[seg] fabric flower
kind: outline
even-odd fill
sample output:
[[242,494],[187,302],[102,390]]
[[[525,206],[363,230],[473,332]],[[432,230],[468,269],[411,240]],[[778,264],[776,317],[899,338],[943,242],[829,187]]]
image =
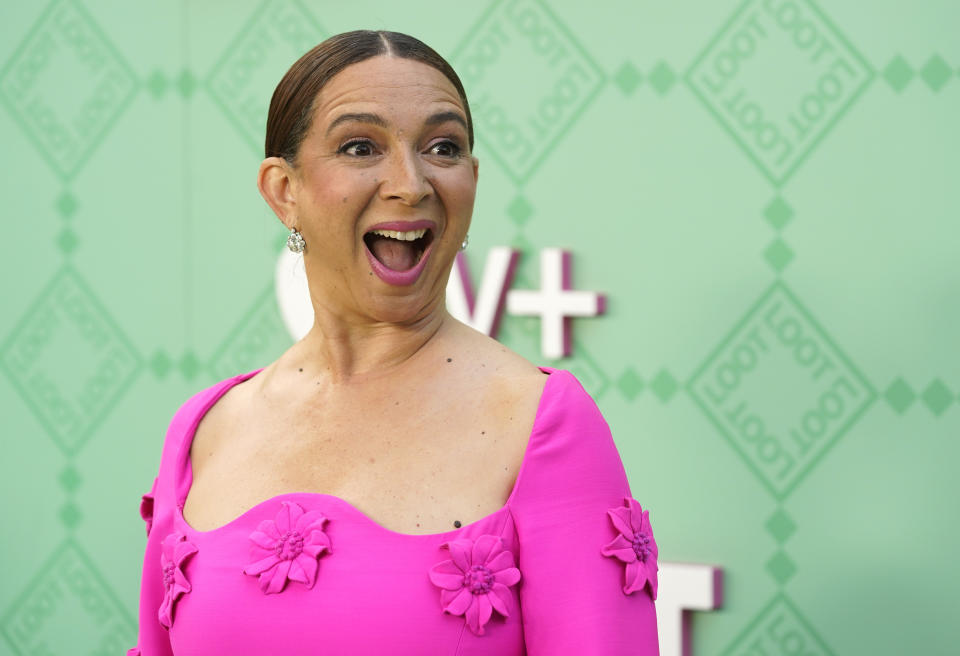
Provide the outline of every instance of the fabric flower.
[[154,499],[153,488],[151,491],[141,496],[141,503],[139,509],[140,514],[146,525],[146,532],[148,537],[153,525]]
[[514,557],[511,551],[504,547],[501,538],[486,533],[475,539],[459,539],[444,543],[441,547],[450,550],[451,559],[437,563],[429,572],[430,581],[441,589],[441,604],[444,612],[454,615],[465,615],[467,625],[475,635],[484,635],[484,625],[489,621],[493,609],[507,618],[512,595],[508,588],[520,581],[521,573],[514,565]]
[[186,541],[186,536],[179,532],[173,532],[162,541],[161,565],[165,591],[163,600],[158,612],[160,624],[168,629],[172,626],[174,607],[180,595],[191,592],[192,586],[185,576],[182,569],[187,559],[198,551],[197,546],[190,542]]
[[603,556],[614,557],[626,563],[623,590],[624,594],[630,594],[636,590],[641,590],[649,584],[652,597],[655,601],[657,593],[658,550],[649,521],[649,512],[642,509],[637,501],[629,497],[624,497],[625,505],[606,510],[614,527],[619,533],[610,543],[601,548]]
[[292,501],[284,501],[274,520],[263,520],[249,537],[252,542],[250,553],[250,563],[243,570],[244,574],[259,575],[259,584],[264,594],[279,593],[284,589],[287,580],[303,582],[309,590],[315,584],[318,567],[318,559],[322,552],[332,552],[329,538],[323,530],[323,525],[329,520],[319,511],[305,512],[301,506]]

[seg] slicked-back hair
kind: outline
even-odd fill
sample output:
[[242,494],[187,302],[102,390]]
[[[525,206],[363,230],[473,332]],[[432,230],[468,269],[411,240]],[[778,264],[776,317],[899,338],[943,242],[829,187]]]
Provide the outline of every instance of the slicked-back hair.
[[418,61],[439,70],[456,88],[465,109],[470,150],[474,145],[473,124],[468,102],[462,83],[450,64],[434,50],[414,37],[402,33],[387,31],[357,30],[336,35],[315,46],[292,65],[276,87],[270,103],[266,128],[265,157],[282,157],[292,165],[296,165],[297,154],[311,124],[315,100],[320,90],[338,73],[350,65],[376,56],[387,55]]

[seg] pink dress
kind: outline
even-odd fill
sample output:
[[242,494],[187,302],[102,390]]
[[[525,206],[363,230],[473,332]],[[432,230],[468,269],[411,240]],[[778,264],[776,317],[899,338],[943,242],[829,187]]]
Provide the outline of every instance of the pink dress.
[[201,417],[229,388],[255,375],[259,370],[227,379],[193,396],[176,413],[168,429],[157,478],[140,505],[147,531],[139,613],[139,646],[128,650],[128,656],[209,656],[213,654],[297,655],[344,654],[355,656],[394,654],[438,655],[653,656],[658,654],[656,617],[657,553],[647,514],[631,496],[625,472],[608,427],[592,399],[570,372],[541,367],[548,375],[519,474],[506,504],[490,515],[456,529],[437,534],[409,535],[385,529],[342,498],[320,493],[287,493],[266,499],[223,526],[209,531],[196,531],[184,520],[182,509],[192,482],[189,448]]

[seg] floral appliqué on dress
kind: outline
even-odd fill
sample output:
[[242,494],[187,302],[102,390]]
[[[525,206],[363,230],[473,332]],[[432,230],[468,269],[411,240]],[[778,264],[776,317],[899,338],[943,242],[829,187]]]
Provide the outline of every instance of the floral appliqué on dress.
[[623,590],[624,594],[630,594],[649,585],[652,598],[656,599],[657,592],[658,550],[649,521],[649,512],[644,510],[636,500],[625,496],[625,505],[609,509],[607,513],[614,527],[619,533],[610,543],[601,548],[603,556],[614,557],[626,563]]
[[319,564],[318,559],[323,552],[331,553],[331,543],[323,528],[328,519],[318,510],[306,512],[296,502],[284,501],[274,520],[263,520],[249,537],[252,543],[249,563],[242,572],[248,575],[259,575],[259,584],[264,594],[279,593],[284,589],[287,580],[303,582],[309,590],[315,583]]
[[146,531],[148,538],[153,524],[154,504],[154,496],[157,484],[157,479],[155,479],[151,490],[147,493],[142,495],[141,502],[139,510],[140,514],[146,525]]
[[475,539],[459,539],[444,543],[441,547],[450,550],[451,559],[437,563],[429,572],[430,581],[441,589],[441,603],[443,612],[455,615],[465,615],[466,624],[475,635],[483,635],[485,625],[495,610],[506,618],[509,614],[509,608],[512,603],[512,595],[508,587],[516,584],[521,578],[521,572],[516,568],[513,553],[504,547],[501,538],[486,533]]
[[184,575],[183,568],[187,559],[198,551],[198,547],[192,543],[186,540],[186,536],[179,532],[173,532],[166,537],[162,543],[161,564],[165,593],[158,612],[158,617],[161,625],[169,630],[172,625],[174,607],[180,596],[191,591],[193,587]]

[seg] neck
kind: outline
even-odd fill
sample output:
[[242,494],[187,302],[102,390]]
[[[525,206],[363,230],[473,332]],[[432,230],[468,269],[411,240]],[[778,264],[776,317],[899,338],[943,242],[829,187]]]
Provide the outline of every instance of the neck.
[[317,311],[311,331],[290,352],[296,366],[308,372],[325,376],[331,384],[341,384],[385,376],[413,362],[432,338],[443,334],[451,320],[441,300],[438,308],[409,323],[395,323],[345,320],[333,313]]

